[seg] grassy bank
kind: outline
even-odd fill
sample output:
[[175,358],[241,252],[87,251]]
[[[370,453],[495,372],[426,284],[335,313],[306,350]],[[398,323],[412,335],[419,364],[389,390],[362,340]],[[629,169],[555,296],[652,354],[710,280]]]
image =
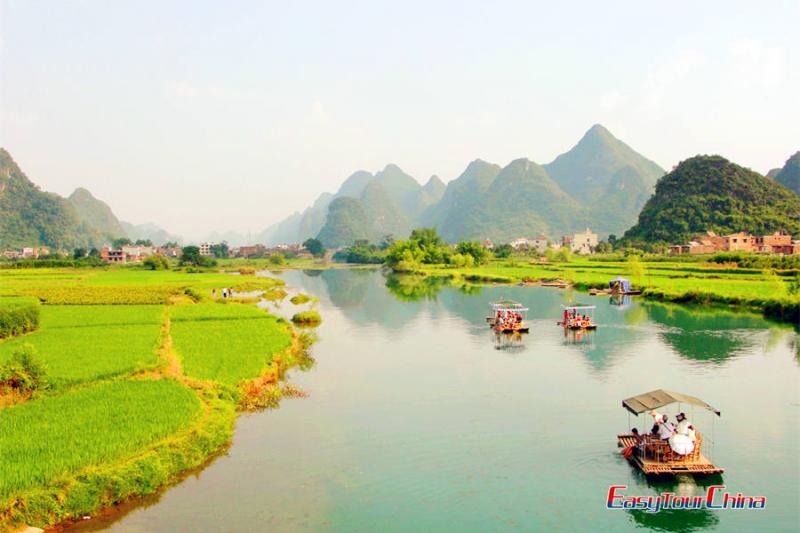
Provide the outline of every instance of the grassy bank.
[[0,366],[11,360],[21,347],[31,351],[46,370],[46,377],[37,389],[0,408],[0,531],[11,530],[25,524],[42,527],[79,518],[107,506],[152,493],[177,479],[183,471],[200,466],[230,441],[237,411],[275,405],[281,397],[303,395],[299,390],[277,383],[288,368],[313,362],[305,353],[310,337],[296,334],[289,324],[248,303],[211,298],[211,290],[229,286],[237,292],[278,290],[283,281],[259,277],[240,278],[216,272],[145,271],[125,267],[120,269],[20,269],[0,271],[0,300],[10,304],[40,302],[40,329],[0,341]]
[[681,303],[713,303],[757,309],[769,317],[796,324],[800,322],[800,294],[795,271],[765,271],[713,263],[687,263],[623,261],[595,261],[579,259],[563,263],[542,263],[537,261],[513,260],[493,260],[484,265],[468,268],[455,268],[443,265],[419,265],[412,273],[420,275],[443,277],[471,282],[509,283],[563,280],[578,289],[607,288],[609,280],[619,275],[627,276],[635,288],[642,289],[644,298]]

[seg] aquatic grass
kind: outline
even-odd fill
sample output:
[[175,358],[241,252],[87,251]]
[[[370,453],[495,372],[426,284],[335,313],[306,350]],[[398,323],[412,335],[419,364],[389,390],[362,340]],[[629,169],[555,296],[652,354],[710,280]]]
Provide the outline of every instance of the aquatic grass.
[[304,326],[315,326],[321,324],[321,319],[320,315],[317,311],[311,310],[303,311],[294,314],[291,319],[293,323]]
[[201,304],[193,306],[177,306],[171,310],[173,348],[180,357],[185,375],[193,378],[216,381],[233,387],[243,380],[256,378],[265,370],[273,357],[291,346],[292,336],[283,321],[255,307],[235,304]]
[[0,299],[0,339],[21,335],[33,331],[39,327],[40,319],[40,306],[38,301],[32,298],[18,297],[5,297]]
[[312,298],[305,294],[301,293],[294,296],[290,299],[290,302],[294,305],[301,305],[306,303],[312,300]]
[[200,412],[201,404],[193,391],[173,380],[139,380],[105,383],[72,391],[56,397],[49,397],[0,410],[0,452],[2,467],[0,478],[0,501],[5,500],[24,490],[37,486],[45,486],[88,467],[116,461],[131,455],[189,425]]

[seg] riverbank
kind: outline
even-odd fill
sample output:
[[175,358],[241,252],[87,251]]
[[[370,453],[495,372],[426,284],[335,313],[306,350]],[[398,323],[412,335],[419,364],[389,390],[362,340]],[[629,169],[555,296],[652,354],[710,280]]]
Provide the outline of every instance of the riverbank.
[[655,262],[597,262],[581,259],[563,263],[546,263],[535,261],[513,260],[493,260],[484,265],[467,268],[456,268],[445,265],[419,265],[407,274],[448,278],[455,282],[490,283],[525,283],[560,282],[579,290],[608,288],[609,281],[618,275],[629,278],[634,288],[641,289],[643,299],[681,303],[716,304],[758,310],[767,317],[794,324],[800,324],[800,292],[795,271],[765,271],[714,264]]
[[46,377],[20,403],[0,409],[0,447],[3,451],[3,475],[0,481],[0,532],[26,525],[44,527],[92,515],[96,510],[150,494],[178,480],[183,472],[198,467],[229,444],[238,412],[276,406],[281,398],[303,396],[303,392],[282,382],[289,367],[309,367],[308,349],[314,337],[295,331],[288,322],[254,306],[211,297],[212,290],[231,286],[235,292],[271,290],[283,285],[283,281],[264,277],[232,278],[229,274],[123,269],[41,269],[0,272],[0,295],[35,297],[42,301],[40,330],[0,342],[0,365],[6,366],[24,346],[46,370]]

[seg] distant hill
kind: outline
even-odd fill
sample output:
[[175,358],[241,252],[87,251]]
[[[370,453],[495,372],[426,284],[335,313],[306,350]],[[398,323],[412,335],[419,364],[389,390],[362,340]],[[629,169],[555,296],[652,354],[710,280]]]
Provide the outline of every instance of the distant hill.
[[73,206],[77,212],[81,222],[87,226],[90,230],[95,232],[102,238],[109,240],[127,235],[120,222],[107,204],[96,198],[85,188],[77,188],[67,199]]
[[98,235],[93,235],[81,222],[77,211],[70,202],[56,194],[42,191],[30,181],[5,149],[0,148],[0,249],[15,248],[26,246],[48,246],[54,249],[71,249],[77,247],[87,247],[97,242]]
[[787,160],[783,168],[774,174],[773,178],[779,183],[780,183],[797,194],[800,194],[800,151],[798,151]]
[[328,209],[334,199],[348,197],[359,201],[376,239],[390,233],[396,238],[405,237],[410,229],[421,226],[436,227],[447,241],[490,238],[500,243],[522,236],[532,237],[542,233],[554,239],[569,232],[590,227],[602,235],[619,234],[636,222],[637,215],[653,191],[654,185],[665,171],[616,138],[604,126],[596,125],[587,131],[575,147],[543,166],[523,158],[514,161],[504,168],[478,159],[469,164],[460,176],[446,185],[435,175],[424,186],[392,163],[376,174],[359,171],[350,176],[335,194],[324,193],[301,214],[296,214],[263,232],[259,239],[267,244],[283,242],[300,242],[319,233],[328,220]]
[[149,240],[156,245],[162,245],[168,242],[176,242],[180,243],[182,241],[181,237],[170,233],[154,223],[133,224],[122,220],[120,224],[129,238],[134,241],[139,240]]
[[783,230],[796,235],[800,233],[800,197],[783,187],[776,187],[773,181],[755,172],[735,164],[720,156],[697,156],[680,163],[674,170],[658,181],[655,194],[649,199],[640,213],[638,223],[625,233],[625,239],[634,242],[667,243],[674,244],[683,243],[700,233],[711,230],[721,234],[743,231],[760,234]]
[[318,237],[325,246],[332,248],[351,245],[354,241],[362,239],[374,240],[375,234],[369,223],[366,213],[360,201],[349,197],[340,197],[331,202],[326,223],[320,231]]

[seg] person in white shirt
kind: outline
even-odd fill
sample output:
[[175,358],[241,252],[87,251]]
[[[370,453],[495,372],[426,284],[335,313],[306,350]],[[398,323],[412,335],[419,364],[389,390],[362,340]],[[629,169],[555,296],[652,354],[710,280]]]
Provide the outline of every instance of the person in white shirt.
[[686,417],[685,413],[679,413],[676,417],[678,424],[675,430],[680,434],[688,436],[692,442],[696,442],[696,438],[695,431],[693,425]]

